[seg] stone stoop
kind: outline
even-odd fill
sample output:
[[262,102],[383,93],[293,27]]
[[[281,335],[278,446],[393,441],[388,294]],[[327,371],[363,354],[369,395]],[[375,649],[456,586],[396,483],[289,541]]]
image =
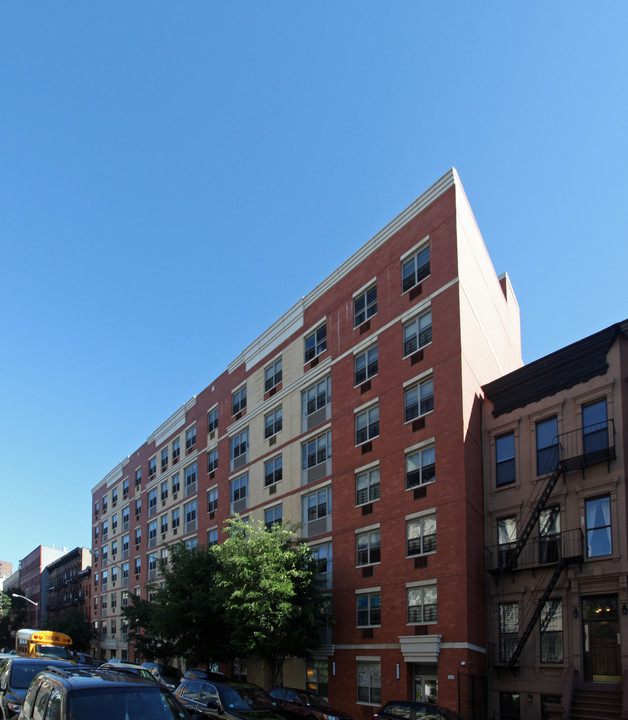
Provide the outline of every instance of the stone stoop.
[[574,687],[570,716],[570,720],[619,720],[622,710],[622,686],[618,683],[586,683]]

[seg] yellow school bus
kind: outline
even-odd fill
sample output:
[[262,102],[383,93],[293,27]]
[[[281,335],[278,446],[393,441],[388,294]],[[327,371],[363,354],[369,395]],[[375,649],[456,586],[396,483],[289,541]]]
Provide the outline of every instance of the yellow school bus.
[[67,635],[60,633],[51,631],[28,629],[19,629],[16,635],[16,651],[18,655],[22,656],[42,658],[48,658],[72,661],[72,656],[70,649],[72,642],[71,638]]

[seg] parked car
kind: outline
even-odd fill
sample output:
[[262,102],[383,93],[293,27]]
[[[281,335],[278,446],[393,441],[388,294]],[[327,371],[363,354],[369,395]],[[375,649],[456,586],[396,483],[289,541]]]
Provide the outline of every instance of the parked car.
[[218,681],[221,679],[227,679],[227,677],[222,673],[218,671],[210,671],[200,668],[190,668],[184,673],[183,679],[214,679]]
[[268,693],[279,702],[280,708],[291,715],[298,718],[306,718],[310,720],[354,720],[350,714],[340,709],[332,707],[324,698],[306,690],[286,687],[272,688]]
[[150,671],[157,680],[170,689],[173,690],[179,685],[181,678],[181,674],[177,667],[151,662],[143,662],[142,666]]
[[182,704],[190,712],[198,715],[203,718],[211,718],[217,720],[284,720],[285,716],[279,709],[278,702],[259,686],[249,683],[226,680],[211,680],[189,679],[182,682],[176,690],[175,695]]
[[33,681],[27,693],[18,720],[37,720],[41,718],[60,720],[152,720],[193,720],[171,693],[153,680],[115,671],[88,670],[77,668],[69,669],[56,668],[40,673]]
[[75,667],[66,661],[43,658],[31,658],[13,655],[0,660],[0,719],[5,720],[10,720],[17,717],[30,684],[36,674],[50,666],[61,667]]
[[91,655],[87,653],[77,652],[73,652],[73,657],[75,662],[79,665],[96,667],[101,665],[102,661],[97,660],[96,658]]
[[455,712],[430,702],[422,701],[390,701],[383,706],[374,716],[374,720],[463,720],[462,716]]
[[99,669],[107,670],[129,674],[145,678],[154,682],[158,682],[152,673],[146,668],[138,664],[127,662],[118,662],[114,663],[108,662],[101,665]]

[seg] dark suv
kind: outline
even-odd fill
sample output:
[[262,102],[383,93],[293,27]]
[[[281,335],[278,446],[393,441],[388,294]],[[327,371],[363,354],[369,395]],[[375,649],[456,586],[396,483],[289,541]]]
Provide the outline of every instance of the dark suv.
[[68,661],[59,661],[43,658],[32,658],[14,655],[0,660],[0,719],[5,720],[11,720],[17,717],[29,686],[35,675],[50,666],[73,667]]
[[189,720],[190,716],[169,691],[153,681],[137,676],[109,671],[53,668],[37,675],[28,689],[18,720],[122,720]]
[[390,701],[379,710],[373,719],[386,720],[463,720],[463,718],[455,712],[429,702],[423,701]]

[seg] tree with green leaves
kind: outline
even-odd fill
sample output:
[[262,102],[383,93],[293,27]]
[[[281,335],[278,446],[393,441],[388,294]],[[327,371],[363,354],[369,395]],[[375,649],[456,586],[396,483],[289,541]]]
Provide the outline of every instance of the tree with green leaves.
[[269,668],[273,687],[279,684],[284,661],[291,656],[308,656],[319,644],[319,629],[324,612],[325,603],[318,582],[319,565],[308,545],[297,537],[293,529],[280,522],[267,529],[262,522],[245,522],[237,516],[227,521],[229,536],[223,544],[213,548],[220,561],[219,586],[222,590],[228,624],[233,628],[232,641],[239,657],[253,655],[264,659]]
[[93,627],[82,611],[77,608],[71,608],[64,612],[58,616],[46,619],[42,625],[42,629],[49,630],[66,634],[72,639],[72,650],[80,652],[90,652],[90,646],[94,636]]
[[12,597],[12,593],[23,594],[20,588],[12,589],[11,593],[0,592],[0,648],[13,648],[15,645],[15,634],[18,629],[25,627],[27,616],[26,602],[17,598]]

